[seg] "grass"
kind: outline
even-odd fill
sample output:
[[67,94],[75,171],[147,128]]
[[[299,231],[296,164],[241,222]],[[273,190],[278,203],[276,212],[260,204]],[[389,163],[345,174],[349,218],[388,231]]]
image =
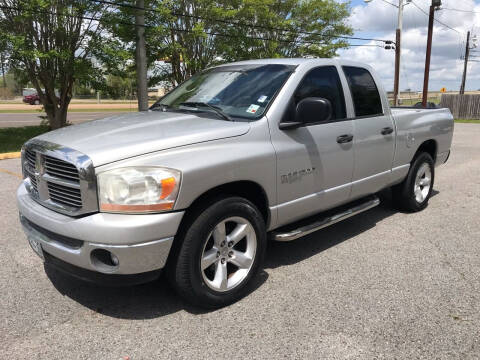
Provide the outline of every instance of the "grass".
[[10,128],[0,128],[0,153],[13,152],[20,151],[22,145],[28,140],[34,137],[49,131],[48,126],[26,126],[28,127]]
[[[137,107],[135,106],[131,108],[114,108],[110,109],[106,108],[96,109],[69,109],[68,112],[70,113],[75,112],[79,113],[88,112],[100,112],[98,113],[105,112],[135,112],[137,111]],[[18,113],[39,114],[44,114],[44,112],[43,111],[32,109],[34,110],[5,110],[1,109],[0,113],[12,113],[10,114]]]
[[480,124],[480,120],[478,119],[474,120],[476,119],[456,119],[455,122],[458,123],[471,123]]

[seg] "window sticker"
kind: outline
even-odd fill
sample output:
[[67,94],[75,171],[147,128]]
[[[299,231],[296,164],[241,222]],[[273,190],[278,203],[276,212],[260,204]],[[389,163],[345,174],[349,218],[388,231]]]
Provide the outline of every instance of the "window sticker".
[[264,95],[262,95],[257,101],[257,102],[262,103],[264,103],[267,99],[268,97]]
[[255,104],[251,104],[246,111],[247,112],[253,114],[255,114],[260,107],[260,106]]

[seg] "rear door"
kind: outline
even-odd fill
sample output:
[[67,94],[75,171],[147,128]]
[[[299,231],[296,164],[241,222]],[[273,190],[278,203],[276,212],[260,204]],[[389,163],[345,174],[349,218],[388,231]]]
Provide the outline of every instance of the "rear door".
[[382,97],[376,82],[370,71],[364,68],[353,66],[342,66],[349,86],[353,102],[355,115],[354,120],[354,135],[355,161],[352,188],[352,199],[379,191],[387,185],[390,180],[390,176],[395,148],[395,130],[392,116],[389,114],[386,96]]

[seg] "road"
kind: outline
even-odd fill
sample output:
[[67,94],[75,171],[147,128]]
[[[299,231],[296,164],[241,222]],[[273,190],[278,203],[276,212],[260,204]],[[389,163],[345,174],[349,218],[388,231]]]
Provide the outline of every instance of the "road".
[[204,312],[185,303],[175,295],[164,280],[131,288],[111,289],[88,285],[53,272],[45,273],[41,262],[30,248],[20,228],[15,203],[15,190],[20,181],[19,160],[0,160],[0,202],[2,206],[0,221],[0,353],[8,359],[121,359],[128,355],[132,359],[337,359],[480,359],[480,154],[480,124],[456,124],[452,157],[446,165],[437,169],[435,191],[428,208],[421,213],[407,214],[394,211],[387,191],[383,194],[381,206],[291,243],[270,243],[264,269],[256,284],[256,290],[239,302],[221,310]]
[[[0,113],[0,128],[39,125],[41,121],[39,117],[43,113]],[[117,111],[115,112],[72,112],[68,113],[67,117],[68,121],[74,124],[120,114],[123,112]]]

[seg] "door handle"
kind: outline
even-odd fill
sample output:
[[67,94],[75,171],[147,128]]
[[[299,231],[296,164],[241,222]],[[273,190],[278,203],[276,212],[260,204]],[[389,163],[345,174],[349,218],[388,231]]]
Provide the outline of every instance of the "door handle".
[[349,134],[345,134],[337,137],[337,143],[341,144],[350,142],[352,141],[354,136]]
[[382,129],[381,132],[382,135],[388,135],[392,133],[393,133],[393,128],[389,127],[386,127]]

